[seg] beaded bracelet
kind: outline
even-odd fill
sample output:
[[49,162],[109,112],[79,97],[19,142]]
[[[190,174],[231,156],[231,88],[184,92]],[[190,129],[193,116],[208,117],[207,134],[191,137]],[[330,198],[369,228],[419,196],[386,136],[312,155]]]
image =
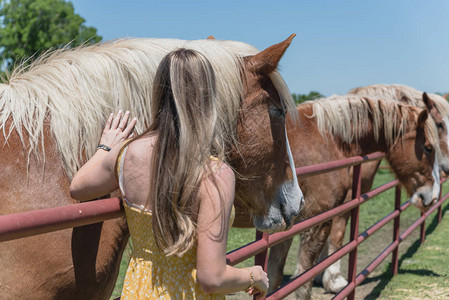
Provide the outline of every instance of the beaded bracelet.
[[101,149],[109,152],[111,149],[112,148],[108,146],[103,144],[99,144],[97,147],[97,151],[99,149]]
[[249,272],[250,276],[250,282],[248,286],[245,290],[245,292],[248,292],[254,285],[255,284],[254,275],[250,269],[246,268],[244,269],[247,270]]

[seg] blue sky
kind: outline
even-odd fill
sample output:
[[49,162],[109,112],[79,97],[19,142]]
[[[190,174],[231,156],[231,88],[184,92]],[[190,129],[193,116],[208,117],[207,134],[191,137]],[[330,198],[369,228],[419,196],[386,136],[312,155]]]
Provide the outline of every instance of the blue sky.
[[250,44],[261,50],[286,38],[293,32],[297,35],[280,63],[280,71],[292,93],[307,93],[313,90],[326,95],[346,93],[349,89],[359,86],[377,83],[400,83],[430,92],[449,92],[449,1],[441,0],[372,0],[356,1],[308,0],[248,0],[208,1],[132,0],[128,1],[108,0],[73,0],[75,11],[85,19],[87,25],[95,27],[104,40],[126,37],[145,37],[201,39],[213,34],[217,39],[239,40]]

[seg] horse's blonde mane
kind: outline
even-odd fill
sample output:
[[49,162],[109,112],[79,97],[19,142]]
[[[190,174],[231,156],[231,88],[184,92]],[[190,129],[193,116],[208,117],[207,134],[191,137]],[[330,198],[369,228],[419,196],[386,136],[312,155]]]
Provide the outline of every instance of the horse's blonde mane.
[[[370,99],[356,95],[348,95],[342,96],[334,95],[330,97],[307,102],[313,107],[313,113],[312,117],[316,117],[317,125],[319,131],[324,137],[328,133],[340,137],[343,142],[351,143],[356,142],[361,138],[366,135],[370,122],[373,130],[375,140],[378,141],[379,137],[379,132],[383,132],[387,145],[391,145],[397,142],[404,134],[407,131],[410,124],[416,124],[418,115],[421,110],[413,106],[405,105],[395,102]],[[437,130],[433,121],[429,117],[425,124],[425,129],[427,137],[434,147],[439,151],[439,146]]]
[[[150,99],[154,75],[161,59],[169,52],[182,47],[196,50],[206,56],[213,67],[217,80],[217,95],[222,102],[221,113],[223,118],[227,118],[229,126],[235,126],[243,95],[242,73],[243,57],[258,53],[257,49],[243,42],[200,40],[191,41],[172,39],[116,39],[107,43],[69,49],[56,50],[40,57],[28,67],[17,68],[0,91],[0,128],[7,140],[12,131],[16,130],[23,144],[28,144],[29,153],[39,154],[39,145],[43,147],[43,124],[49,124],[67,173],[71,177],[86,160],[94,153],[107,117],[112,112],[117,109],[129,110],[139,121],[136,127],[137,133],[141,133],[150,123]],[[278,72],[273,72],[270,76],[285,105],[291,107],[294,103],[285,84]],[[13,121],[8,129],[5,125],[8,118]],[[24,132],[30,137],[25,141]]]
[[[367,85],[369,86],[355,88],[349,91],[349,94],[356,94],[361,96],[378,97],[388,100],[397,101],[401,101],[401,99],[404,95],[407,102],[407,104],[415,106],[426,110],[426,107],[422,97],[423,92],[408,86],[399,84],[375,84],[373,85]],[[449,105],[448,101],[438,94],[428,93],[428,95],[435,105],[437,110],[442,116],[448,118],[449,116]]]

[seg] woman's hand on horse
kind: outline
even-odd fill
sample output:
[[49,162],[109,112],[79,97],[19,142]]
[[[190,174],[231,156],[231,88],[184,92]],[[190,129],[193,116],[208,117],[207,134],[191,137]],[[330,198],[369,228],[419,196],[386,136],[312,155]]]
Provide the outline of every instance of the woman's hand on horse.
[[115,164],[118,153],[121,146],[126,139],[131,136],[133,130],[136,123],[136,119],[129,120],[129,112],[122,114],[121,110],[115,115],[111,114],[108,119],[99,143],[112,149],[100,148],[107,151],[97,151],[78,171],[73,178],[70,187],[70,193],[73,198],[82,201],[90,200],[110,193],[119,188],[115,175]]
[[132,136],[133,130],[138,119],[134,118],[129,122],[129,110],[124,115],[121,110],[115,115],[111,113],[108,119],[104,129],[100,140],[100,144],[103,144],[112,148],[117,145],[122,145],[123,141]]
[[261,266],[256,265],[250,268],[253,273],[255,278],[255,282],[253,287],[246,292],[250,295],[256,295],[256,299],[260,299],[266,296],[267,294],[268,289],[269,285],[269,281],[266,271],[265,273]]

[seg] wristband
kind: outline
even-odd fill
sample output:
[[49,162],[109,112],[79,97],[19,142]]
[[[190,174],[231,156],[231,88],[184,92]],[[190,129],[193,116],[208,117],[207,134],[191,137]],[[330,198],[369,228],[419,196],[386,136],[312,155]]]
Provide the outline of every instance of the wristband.
[[245,290],[245,292],[248,292],[254,285],[255,284],[254,275],[250,269],[246,268],[244,269],[247,270],[249,272],[250,276],[250,282],[248,286]]
[[108,146],[103,144],[100,144],[97,146],[97,150],[100,149],[104,150],[108,152],[111,150],[111,147]]

